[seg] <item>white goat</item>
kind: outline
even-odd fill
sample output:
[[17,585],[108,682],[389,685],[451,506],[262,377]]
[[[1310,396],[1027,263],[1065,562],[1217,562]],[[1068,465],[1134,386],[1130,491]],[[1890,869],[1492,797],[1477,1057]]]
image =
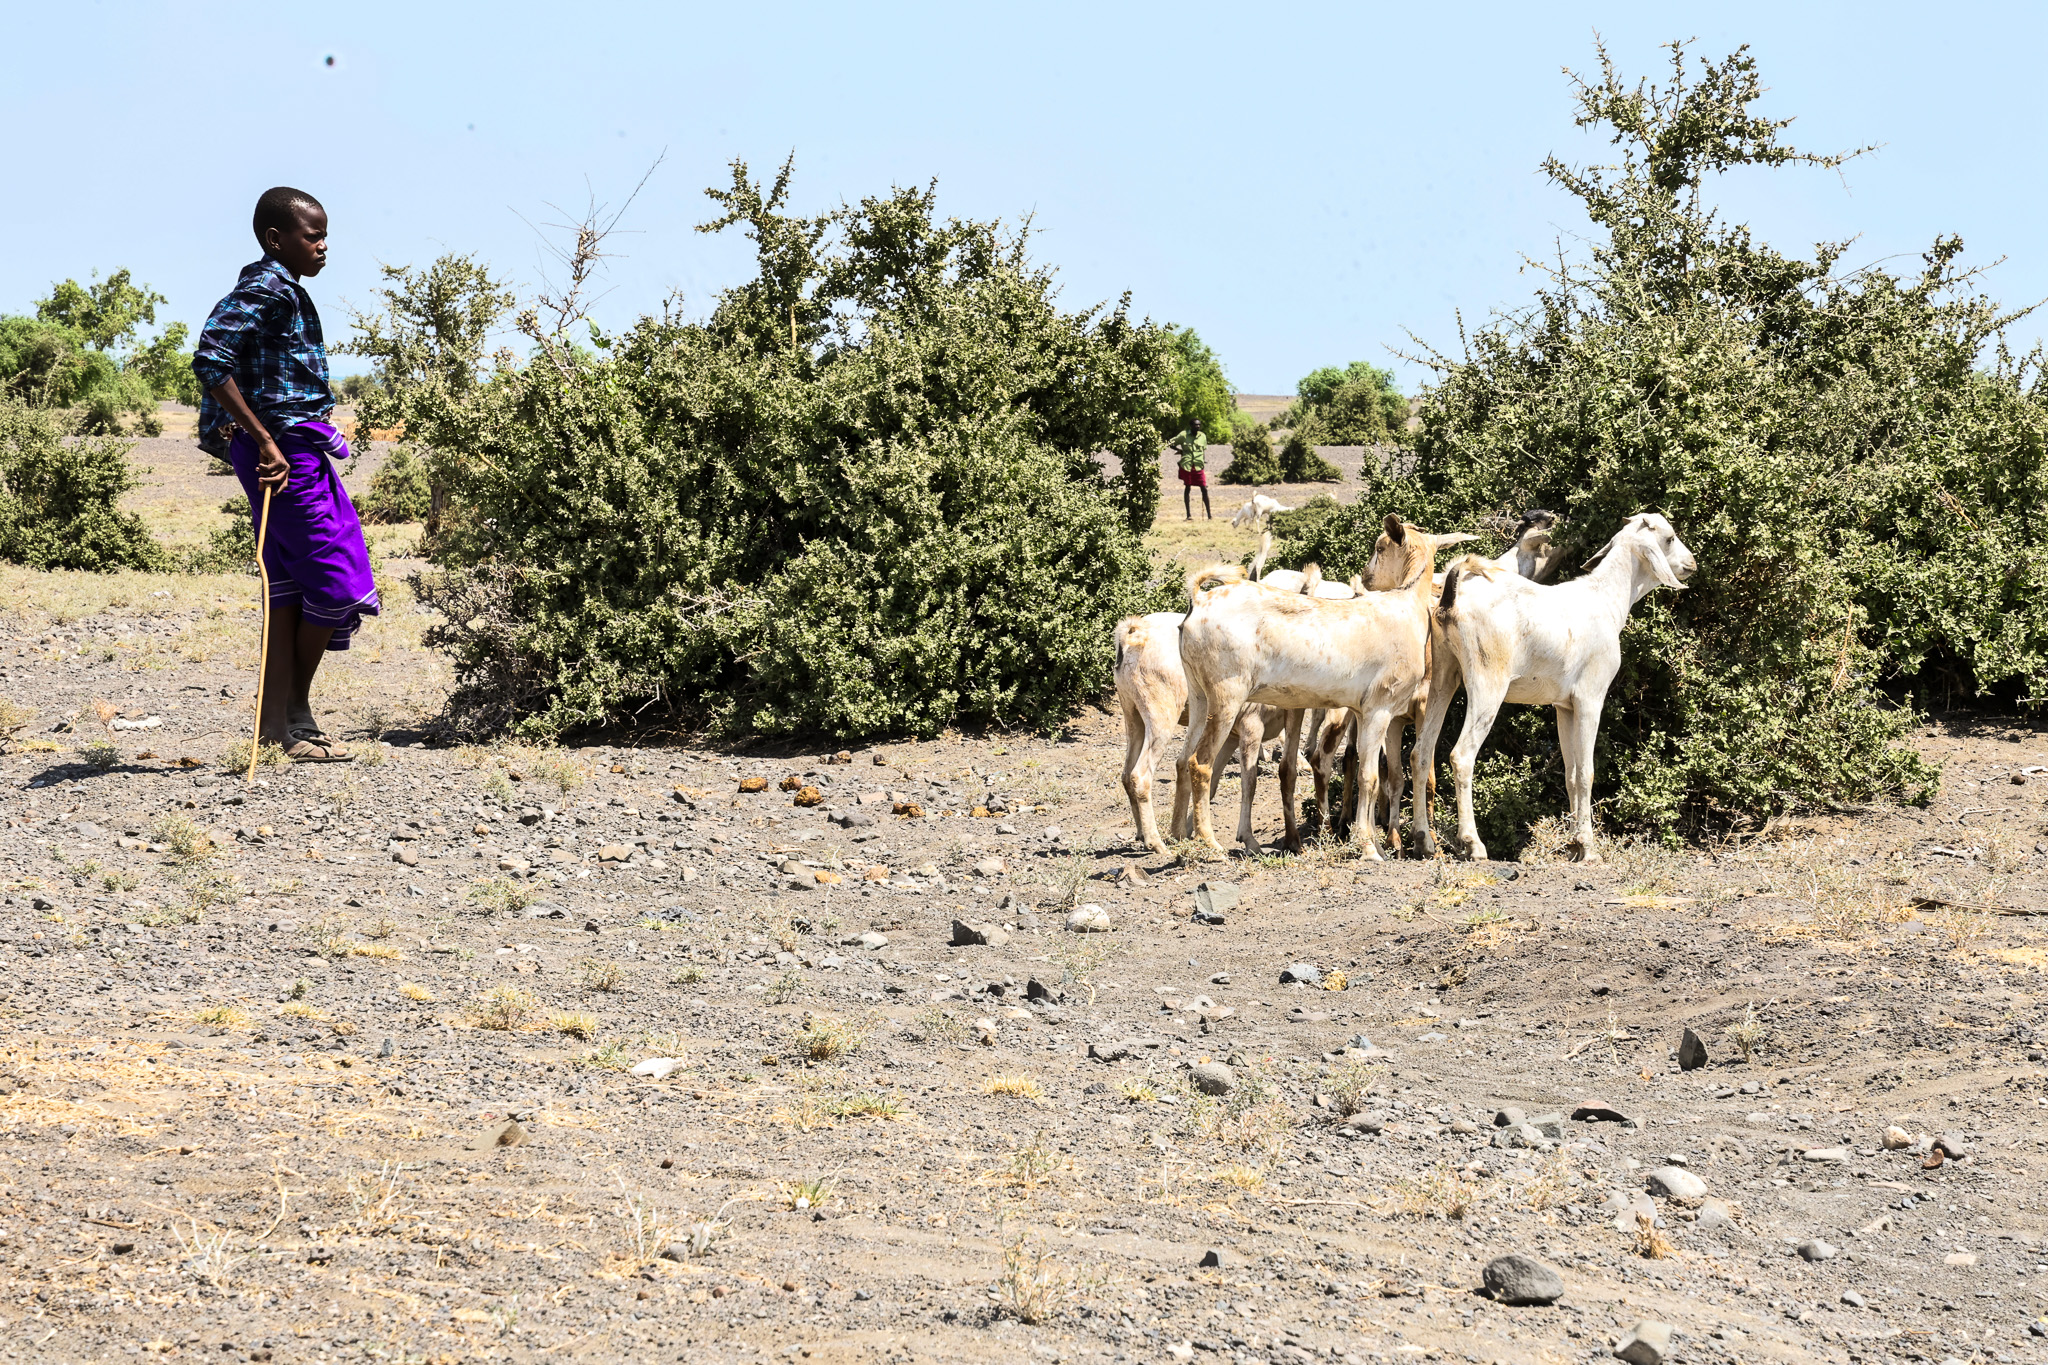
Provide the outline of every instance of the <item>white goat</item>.
[[[1181,663],[1179,637],[1183,613],[1165,612],[1125,618],[1116,626],[1115,686],[1126,737],[1126,756],[1121,780],[1141,843],[1156,853],[1169,851],[1158,829],[1152,803],[1153,774],[1167,748],[1170,728],[1186,718],[1188,687]],[[1234,727],[1247,788],[1254,782],[1261,746],[1283,730],[1282,714],[1273,707],[1247,706]],[[1186,838],[1191,792],[1176,763],[1175,802],[1169,828],[1175,838]],[[1211,801],[1222,774],[1219,763],[1207,795]]]
[[1290,509],[1273,497],[1260,493],[1255,489],[1252,498],[1242,505],[1231,518],[1231,526],[1238,528],[1262,528],[1272,514]]
[[[1391,515],[1386,522],[1387,542],[1402,564],[1402,589],[1335,601],[1273,591],[1252,582],[1235,566],[1207,566],[1188,573],[1191,609],[1181,628],[1181,656],[1188,683],[1188,730],[1180,777],[1194,793],[1207,787],[1215,760],[1244,705],[1257,702],[1294,710],[1342,708],[1357,713],[1360,750],[1377,753],[1394,712],[1404,709],[1427,674],[1430,622],[1431,546],[1407,536],[1405,525]],[[1380,857],[1368,819],[1378,779],[1376,772],[1352,787],[1354,841],[1364,829],[1366,857]],[[1237,838],[1249,854],[1261,851],[1250,825],[1251,786],[1244,784]],[[1206,802],[1195,802],[1195,835],[1219,853]],[[1291,837],[1295,820],[1291,804],[1285,815]]]
[[1561,519],[1557,513],[1534,507],[1523,512],[1504,553],[1488,562],[1503,570],[1537,583],[1547,583],[1561,566],[1562,548],[1551,543],[1551,536]]
[[[1471,555],[1449,567],[1437,611],[1439,654],[1456,665],[1467,695],[1467,721],[1452,754],[1458,809],[1458,841],[1466,855],[1483,860],[1488,854],[1477,833],[1471,797],[1475,758],[1505,701],[1555,707],[1573,828],[1572,852],[1582,861],[1599,862],[1592,822],[1592,789],[1595,743],[1604,697],[1620,665],[1619,635],[1635,602],[1659,585],[1679,589],[1698,563],[1663,516],[1646,512],[1631,517],[1587,566],[1585,577],[1548,587],[1500,572],[1499,567]],[[1445,669],[1434,676],[1415,753],[1433,777],[1436,745],[1455,687],[1444,685]],[[1417,842],[1425,855],[1435,852],[1426,799]]]

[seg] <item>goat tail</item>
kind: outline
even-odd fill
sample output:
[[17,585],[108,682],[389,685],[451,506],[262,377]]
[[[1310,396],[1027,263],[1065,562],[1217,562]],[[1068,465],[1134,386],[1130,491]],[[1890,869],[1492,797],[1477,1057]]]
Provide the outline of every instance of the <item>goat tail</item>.
[[1222,586],[1246,581],[1246,572],[1241,566],[1225,564],[1220,561],[1191,569],[1186,573],[1185,584],[1191,606],[1199,604],[1202,593],[1212,586]]
[[1439,621],[1447,625],[1455,609],[1457,586],[1461,569],[1455,564],[1448,568],[1445,574],[1443,590],[1435,613]]

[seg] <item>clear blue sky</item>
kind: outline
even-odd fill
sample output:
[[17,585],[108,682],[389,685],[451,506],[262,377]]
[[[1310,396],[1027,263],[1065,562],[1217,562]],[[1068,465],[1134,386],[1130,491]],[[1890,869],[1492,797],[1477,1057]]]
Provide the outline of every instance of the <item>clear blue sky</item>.
[[1910,263],[1938,232],[1961,233],[1976,263],[2007,256],[1988,288],[2010,306],[2048,297],[2048,151],[2040,100],[2048,8],[2023,4],[1401,5],[755,5],[123,4],[103,1],[16,10],[0,104],[9,195],[0,216],[0,311],[22,311],[56,279],[126,265],[171,298],[170,314],[196,325],[254,251],[247,220],[256,194],[275,182],[311,190],[331,210],[333,264],[312,286],[333,338],[345,333],[346,303],[368,303],[377,261],[422,264],[448,249],[477,253],[529,290],[541,273],[528,218],[625,194],[664,148],[668,157],[628,219],[598,318],[617,326],[679,288],[694,314],[748,269],[745,240],[692,233],[736,155],[766,175],[794,149],[799,210],[937,177],[942,212],[1037,220],[1039,257],[1060,267],[1066,302],[1078,306],[1132,291],[1138,313],[1198,327],[1244,392],[1286,392],[1312,367],[1363,358],[1384,364],[1405,329],[1454,349],[1457,308],[1469,319],[1530,296],[1520,253],[1544,254],[1581,220],[1536,171],[1545,153],[1600,160],[1605,146],[1574,129],[1562,66],[1591,70],[1596,28],[1627,72],[1656,74],[1659,40],[1691,36],[1712,56],[1749,42],[1772,89],[1765,110],[1800,116],[1790,137],[1812,151],[1884,143],[1845,172],[1747,172],[1722,184],[1721,203],[1782,250],[1858,234],[1848,261]]

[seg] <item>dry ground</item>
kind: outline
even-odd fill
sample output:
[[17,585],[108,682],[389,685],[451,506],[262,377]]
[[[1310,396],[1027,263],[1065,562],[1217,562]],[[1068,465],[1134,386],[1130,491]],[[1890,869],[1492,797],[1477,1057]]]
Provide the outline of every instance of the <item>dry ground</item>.
[[[1115,778],[1121,743],[1111,716],[1090,710],[1060,740],[982,735],[832,754],[588,745],[558,751],[433,749],[415,740],[447,681],[389,561],[387,611],[322,678],[329,718],[365,750],[356,766],[265,769],[250,788],[216,762],[246,722],[254,588],[249,580],[6,574],[0,697],[35,712],[0,757],[0,960],[0,1349],[10,1359],[93,1360],[155,1354],[235,1360],[1598,1360],[1641,1318],[1673,1324],[1684,1360],[2038,1359],[2047,1269],[2041,923],[2043,885],[2041,735],[1980,719],[1933,725],[1918,741],[1947,767],[1931,808],[1824,813],[1708,850],[1614,849],[1605,867],[1361,861],[1342,848],[1192,867],[1135,853]],[[172,530],[233,492],[171,436],[142,453],[160,471],[139,499]],[[1478,1294],[1481,1266],[1508,1251],[1548,1261],[1566,1286],[1555,1307],[1511,1307]],[[1887,1124],[1967,1153],[1939,1164],[1881,1146]],[[1645,1173],[1682,1161],[1706,1197],[1650,1198]],[[1202,881],[1239,889],[1218,926],[1191,917]],[[956,917],[1013,926],[1002,944],[953,946]],[[1072,902],[1104,906],[1111,933],[1066,933]],[[1229,1094],[1204,1094],[1189,1069],[1214,1059],[1232,1070]],[[1713,1060],[1682,1072],[1672,1052],[1689,1026]],[[797,807],[784,775],[820,788],[821,805]],[[1496,1129],[1509,1106],[1541,1126]],[[161,724],[110,732],[101,715]],[[628,1068],[675,1058],[661,1079]]]

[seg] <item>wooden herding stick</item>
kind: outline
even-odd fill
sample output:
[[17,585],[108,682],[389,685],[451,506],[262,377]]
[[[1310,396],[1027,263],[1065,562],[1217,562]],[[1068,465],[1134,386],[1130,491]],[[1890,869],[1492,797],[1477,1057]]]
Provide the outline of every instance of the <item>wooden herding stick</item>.
[[246,780],[252,786],[260,748],[261,719],[263,712],[264,679],[267,673],[268,644],[271,616],[268,576],[264,553],[273,488],[265,485],[263,503],[256,542],[256,556],[263,593],[255,716],[252,732],[251,753]]

